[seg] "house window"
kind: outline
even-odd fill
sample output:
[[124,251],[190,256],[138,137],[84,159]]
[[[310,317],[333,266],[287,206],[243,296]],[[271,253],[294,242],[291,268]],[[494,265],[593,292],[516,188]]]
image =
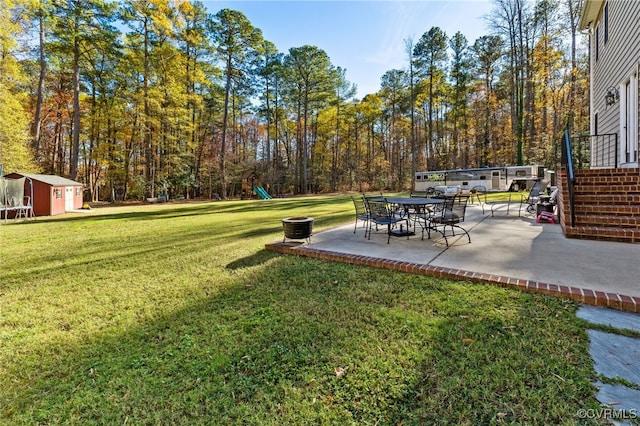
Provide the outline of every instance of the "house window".
[[78,187],[76,187],[75,191],[75,195],[78,196],[80,195],[80,188]]
[[604,35],[603,33],[604,39],[604,44],[606,44],[608,40],[608,1],[605,5],[604,10]]
[[597,111],[594,115],[594,135],[598,135],[598,114]]
[[55,188],[54,190],[55,194],[55,198],[57,199],[61,199],[62,197],[62,192],[60,188]]

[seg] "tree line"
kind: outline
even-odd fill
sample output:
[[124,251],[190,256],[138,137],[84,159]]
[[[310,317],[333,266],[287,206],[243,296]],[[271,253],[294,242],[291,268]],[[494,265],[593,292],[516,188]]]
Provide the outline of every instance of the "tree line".
[[384,73],[378,92],[355,99],[356,87],[320,47],[305,45],[281,52],[240,11],[224,9],[212,14],[199,1],[143,0],[34,0],[19,2],[0,0],[0,161],[5,171],[34,171],[65,176],[86,184],[88,201],[138,199],[165,194],[175,197],[233,197],[239,195],[241,178],[250,170],[258,174],[271,194],[383,189],[410,190],[415,171],[474,167],[537,164],[554,167],[557,159],[556,139],[566,125],[575,131],[588,130],[588,58],[583,37],[577,30],[581,0],[494,0],[486,17],[491,33],[470,43],[460,31],[450,36],[434,26],[417,39],[404,39],[405,67]]

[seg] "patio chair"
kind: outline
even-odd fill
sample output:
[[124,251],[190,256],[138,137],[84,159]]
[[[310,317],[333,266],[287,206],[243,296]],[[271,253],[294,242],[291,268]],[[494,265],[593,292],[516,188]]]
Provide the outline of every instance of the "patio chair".
[[378,193],[372,194],[363,193],[362,195],[365,200],[368,200],[374,198],[380,198],[380,199],[384,198],[384,196],[382,192]]
[[442,233],[442,232],[432,225],[431,220],[437,215],[439,215],[442,210],[444,203],[437,206],[441,207],[436,211],[436,206],[425,206],[423,210],[417,211],[412,214],[412,218],[414,223],[414,229],[418,229],[415,226],[420,225],[422,229],[422,240],[424,240],[424,234],[425,230],[427,231],[429,240],[431,236],[430,232],[433,230]]
[[536,214],[536,205],[540,200],[540,196],[542,192],[546,189],[546,184],[538,180],[534,185],[526,198],[523,197],[521,204],[527,203],[526,212],[530,214]]
[[[451,227],[452,236],[455,236],[455,228],[462,230],[467,236],[469,244],[471,242],[469,232],[459,224],[465,221],[466,208],[469,199],[469,195],[456,195],[458,196],[447,198],[445,199],[444,206],[441,212],[433,217],[430,221],[428,231],[430,238],[430,230],[435,230],[441,233],[445,239],[447,247],[449,246],[446,231],[446,227]],[[437,229],[440,225],[442,229]]]
[[392,228],[396,226],[397,223],[405,222],[407,229],[407,240],[409,237],[408,226],[409,226],[407,217],[400,217],[396,216],[386,199],[381,201],[376,199],[369,199],[367,201],[369,208],[370,218],[369,216],[368,235],[368,239],[370,239],[373,225],[376,224],[376,230],[378,225],[386,226],[388,238],[387,244],[389,244],[392,232]]
[[486,213],[484,207],[487,203],[487,190],[486,186],[482,185],[477,185],[471,188],[471,193],[470,204],[473,204],[472,200],[475,198],[481,206],[483,215]]
[[[499,200],[488,202],[491,206],[491,213],[493,218],[495,212],[502,206],[506,206],[506,214],[508,215],[510,211],[512,203],[517,204],[518,208],[518,214],[519,218],[521,215],[523,204],[528,203],[527,199],[532,197],[522,192],[518,192],[508,191],[508,199],[500,201]],[[529,194],[535,193],[537,197],[539,194],[539,190],[535,188],[538,184],[538,181],[534,186]],[[535,213],[535,206],[536,200],[533,204],[533,213]],[[530,212],[528,207],[526,210]]]
[[368,226],[369,218],[369,214],[368,209],[364,196],[356,197],[351,196],[352,200],[354,204],[355,211],[355,215],[354,234],[356,233],[358,221],[363,222],[363,226],[365,229],[365,237],[366,235],[366,227]]
[[445,192],[441,189],[435,189],[435,187],[433,193],[431,196],[435,198],[444,198],[445,196]]
[[[414,213],[419,213],[422,207],[415,205],[408,205],[400,206],[394,205],[394,210],[397,215],[401,217],[408,217],[406,218],[412,217]],[[426,191],[421,191],[419,192],[410,192],[409,198],[426,198]]]

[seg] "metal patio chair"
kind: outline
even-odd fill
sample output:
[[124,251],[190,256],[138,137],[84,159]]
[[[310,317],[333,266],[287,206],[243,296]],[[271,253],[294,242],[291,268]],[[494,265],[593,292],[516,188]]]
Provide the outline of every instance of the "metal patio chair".
[[408,227],[409,225],[407,216],[401,217],[397,216],[391,208],[386,199],[381,200],[375,199],[371,199],[367,200],[370,215],[369,219],[368,234],[368,239],[370,239],[373,225],[375,225],[377,229],[377,225],[386,226],[387,230],[388,239],[387,243],[389,244],[392,233],[392,229],[399,223],[404,222],[406,223],[407,239],[409,238]]
[[[455,236],[455,228],[462,230],[466,234],[469,243],[471,243],[470,236],[467,230],[459,225],[465,221],[466,208],[468,203],[469,197],[468,195],[458,195],[454,197],[446,198],[443,209],[430,220],[429,227],[427,228],[430,239],[430,231],[434,230],[441,233],[445,239],[447,247],[449,246],[446,231],[447,226],[451,228],[452,236]],[[438,228],[442,226],[442,230]]]
[[355,211],[355,215],[354,234],[356,233],[358,221],[363,222],[363,226],[365,229],[365,237],[366,235],[366,231],[370,217],[368,209],[366,199],[362,196],[357,197],[351,196],[354,205]]
[[477,185],[472,187],[471,192],[470,204],[473,204],[473,199],[475,198],[481,206],[483,215],[485,214],[485,209],[484,207],[487,203],[487,190],[486,186],[482,185]]
[[540,200],[540,196],[546,188],[546,184],[540,181],[539,181],[534,184],[526,199],[523,197],[522,204],[527,203],[526,212],[530,214],[536,214],[536,205]]

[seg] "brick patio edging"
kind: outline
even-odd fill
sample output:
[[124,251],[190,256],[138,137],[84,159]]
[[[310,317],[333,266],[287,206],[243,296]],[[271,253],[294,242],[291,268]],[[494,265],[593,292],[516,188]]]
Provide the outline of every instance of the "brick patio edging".
[[630,296],[579,288],[495,275],[407,262],[384,259],[361,255],[347,254],[325,250],[320,250],[298,243],[275,242],[265,245],[265,249],[285,254],[351,264],[367,266],[430,276],[441,278],[479,283],[488,283],[508,288],[566,298],[589,305],[609,308],[634,313],[640,313],[640,298]]

